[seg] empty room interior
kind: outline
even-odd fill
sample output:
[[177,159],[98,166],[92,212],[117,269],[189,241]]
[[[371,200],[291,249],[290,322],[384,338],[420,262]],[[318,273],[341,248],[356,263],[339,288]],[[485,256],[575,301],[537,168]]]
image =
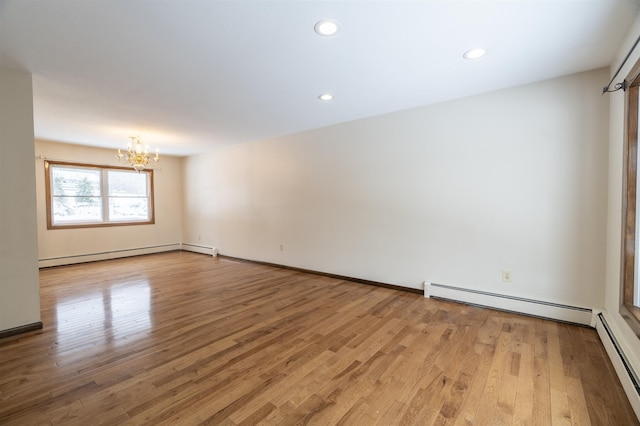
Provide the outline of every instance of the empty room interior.
[[0,0],[0,425],[172,424],[466,425],[523,424],[631,425],[640,417],[640,285],[636,207],[640,81],[640,0],[310,1],[138,1]]

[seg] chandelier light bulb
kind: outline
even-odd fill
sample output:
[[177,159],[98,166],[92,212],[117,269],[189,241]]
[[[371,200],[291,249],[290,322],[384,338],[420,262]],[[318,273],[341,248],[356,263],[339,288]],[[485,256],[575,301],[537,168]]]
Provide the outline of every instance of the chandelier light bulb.
[[127,145],[127,151],[123,152],[119,148],[116,155],[116,156],[120,161],[128,164],[134,168],[139,173],[147,167],[152,158],[156,164],[159,160],[159,150],[157,149],[154,157],[151,156],[149,144],[143,148],[142,142],[141,142],[139,137],[130,137],[131,141]]

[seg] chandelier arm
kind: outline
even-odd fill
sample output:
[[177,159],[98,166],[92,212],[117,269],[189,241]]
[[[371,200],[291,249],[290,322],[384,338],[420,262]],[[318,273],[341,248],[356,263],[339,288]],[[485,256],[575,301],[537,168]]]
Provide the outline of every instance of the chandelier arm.
[[150,164],[152,157],[156,164],[159,160],[159,153],[157,149],[154,156],[152,156],[149,146],[143,147],[140,137],[130,136],[131,142],[128,143],[126,152],[122,152],[119,148],[116,155],[120,162],[127,163],[131,166],[138,172],[142,171],[143,169]]

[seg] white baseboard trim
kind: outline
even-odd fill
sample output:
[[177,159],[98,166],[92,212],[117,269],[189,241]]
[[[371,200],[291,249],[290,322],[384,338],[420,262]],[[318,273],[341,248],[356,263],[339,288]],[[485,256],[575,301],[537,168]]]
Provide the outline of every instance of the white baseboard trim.
[[637,417],[640,419],[640,380],[615,336],[614,332],[608,324],[603,313],[598,313],[596,316],[595,327],[622,385],[628,399]]
[[218,253],[218,249],[215,247],[211,247],[205,246],[186,243],[182,243],[182,250],[194,252],[204,254],[211,255],[215,257],[217,257]]
[[83,254],[79,255],[66,256],[51,258],[39,259],[39,268],[59,266],[112,259],[170,251],[179,250],[181,249],[181,243],[170,244],[119,250],[104,252]]
[[475,290],[432,283],[425,283],[423,296],[444,299],[506,311],[583,325],[591,326],[593,321],[592,309],[512,296]]

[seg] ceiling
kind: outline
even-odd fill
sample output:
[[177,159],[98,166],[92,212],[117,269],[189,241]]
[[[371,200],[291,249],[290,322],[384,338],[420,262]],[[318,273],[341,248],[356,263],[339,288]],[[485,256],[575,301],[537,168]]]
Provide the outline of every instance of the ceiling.
[[[225,144],[255,141],[602,67],[609,66],[638,10],[638,0],[545,0],[301,1],[121,0],[99,1],[50,0],[0,0],[0,66],[33,73],[35,136],[40,139],[114,148],[125,146],[133,134],[168,155],[188,155],[209,151]],[[325,17],[339,22],[340,30],[334,37],[318,36],[313,25]],[[463,59],[462,54],[473,47],[485,47],[488,55],[473,61]],[[330,102],[320,101],[317,96],[327,91],[335,96]]]

